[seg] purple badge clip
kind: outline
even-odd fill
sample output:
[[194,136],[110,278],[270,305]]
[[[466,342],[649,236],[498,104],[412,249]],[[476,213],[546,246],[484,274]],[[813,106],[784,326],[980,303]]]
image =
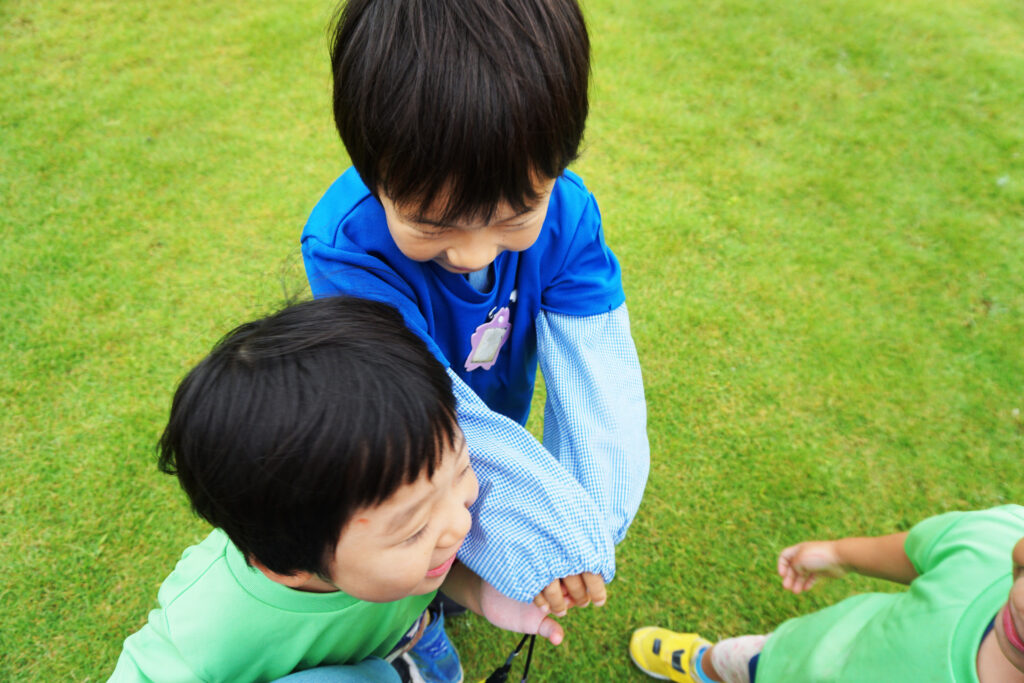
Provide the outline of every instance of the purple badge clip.
[[497,311],[491,320],[477,327],[471,338],[471,351],[465,362],[465,370],[470,371],[480,368],[488,370],[493,366],[501,348],[508,337],[510,328],[510,311],[506,306]]

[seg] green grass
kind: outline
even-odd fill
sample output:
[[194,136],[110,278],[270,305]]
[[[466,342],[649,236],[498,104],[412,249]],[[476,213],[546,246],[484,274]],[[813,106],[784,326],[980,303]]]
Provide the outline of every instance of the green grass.
[[[538,650],[535,678],[550,681],[644,680],[630,665],[624,648],[631,628],[650,623],[700,630],[710,637],[769,630],[781,620],[880,584],[856,578],[830,584],[798,598],[782,593],[772,573],[777,550],[801,538],[888,532],[942,510],[1024,501],[1018,474],[1024,450],[1024,10],[1016,0],[803,3],[586,0],[594,50],[592,113],[579,171],[601,202],[609,242],[620,257],[647,390],[653,463],[646,500],[620,552],[608,607],[570,615],[564,646]],[[156,473],[154,448],[176,381],[230,326],[271,309],[303,285],[296,240],[308,211],[347,162],[330,120],[325,31],[333,8],[328,3],[75,3],[10,0],[0,6],[0,350],[0,625],[0,680],[105,680],[127,635],[143,624],[160,583],[184,547],[206,535],[171,478]],[[487,673],[515,642],[474,617],[452,626],[471,681]]]

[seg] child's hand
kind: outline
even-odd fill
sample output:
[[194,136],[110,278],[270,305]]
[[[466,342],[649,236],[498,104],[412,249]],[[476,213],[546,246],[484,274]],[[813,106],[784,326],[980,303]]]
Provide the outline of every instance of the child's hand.
[[480,598],[481,613],[493,625],[503,629],[520,633],[535,633],[547,639],[554,645],[560,644],[564,638],[564,629],[544,611],[533,604],[518,602],[501,594],[488,583],[481,581]]
[[577,575],[571,575],[559,580],[555,580],[542,590],[534,600],[534,605],[558,616],[565,616],[569,607],[585,607],[592,603],[598,607],[605,605],[607,595],[603,578],[597,574],[585,572]]
[[778,573],[782,579],[784,588],[798,594],[811,588],[819,576],[841,577],[847,572],[837,553],[835,541],[811,541],[798,544],[784,549],[780,554],[777,567]]

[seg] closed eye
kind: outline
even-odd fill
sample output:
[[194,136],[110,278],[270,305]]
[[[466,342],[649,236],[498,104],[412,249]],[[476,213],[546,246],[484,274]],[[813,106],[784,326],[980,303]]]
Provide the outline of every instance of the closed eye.
[[415,226],[415,229],[419,236],[426,238],[435,238],[443,235],[451,231],[451,229],[429,225],[420,224]]
[[412,535],[405,540],[404,543],[411,544],[423,537],[427,530],[429,525],[425,525],[422,527]]

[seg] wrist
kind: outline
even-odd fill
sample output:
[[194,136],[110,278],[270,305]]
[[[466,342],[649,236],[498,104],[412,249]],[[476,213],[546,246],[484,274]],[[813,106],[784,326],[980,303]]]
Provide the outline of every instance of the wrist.
[[830,541],[830,547],[834,560],[834,565],[841,573],[856,573],[857,569],[852,559],[852,555],[850,547],[851,543],[855,543],[857,539],[847,538]]

